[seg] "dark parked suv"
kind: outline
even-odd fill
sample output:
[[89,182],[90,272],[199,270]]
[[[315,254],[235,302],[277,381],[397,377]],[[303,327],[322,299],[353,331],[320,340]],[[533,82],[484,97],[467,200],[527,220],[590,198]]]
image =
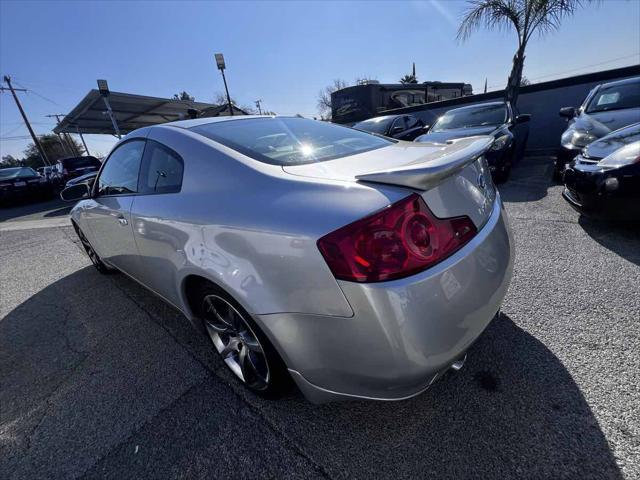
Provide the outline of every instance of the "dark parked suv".
[[92,172],[99,170],[101,163],[96,157],[90,156],[82,156],[78,157],[69,157],[57,160],[56,168],[62,177],[64,183],[73,178]]

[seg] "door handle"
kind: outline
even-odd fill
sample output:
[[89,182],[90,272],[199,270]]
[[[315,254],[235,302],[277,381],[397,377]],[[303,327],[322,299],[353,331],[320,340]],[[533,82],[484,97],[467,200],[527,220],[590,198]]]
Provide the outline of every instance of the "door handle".
[[128,225],[128,222],[126,218],[123,217],[125,216],[119,215],[117,218],[119,223],[124,226]]

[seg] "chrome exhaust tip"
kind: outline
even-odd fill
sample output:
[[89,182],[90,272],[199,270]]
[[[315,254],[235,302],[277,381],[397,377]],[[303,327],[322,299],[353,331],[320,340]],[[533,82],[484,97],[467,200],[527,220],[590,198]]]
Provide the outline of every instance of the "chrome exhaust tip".
[[456,371],[458,371],[462,369],[466,361],[467,356],[465,353],[465,355],[451,364],[450,368]]

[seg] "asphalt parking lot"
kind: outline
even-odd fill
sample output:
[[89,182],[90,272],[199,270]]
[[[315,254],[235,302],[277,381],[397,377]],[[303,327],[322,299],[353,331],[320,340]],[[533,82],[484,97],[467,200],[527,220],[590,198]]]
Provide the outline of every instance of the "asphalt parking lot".
[[0,477],[7,478],[297,478],[594,478],[640,478],[640,227],[595,222],[580,218],[560,197],[561,187],[551,182],[551,159],[529,158],[513,172],[512,180],[501,188],[515,236],[517,250],[514,277],[501,314],[471,349],[465,369],[446,377],[421,396],[398,403],[353,402],[317,406],[307,403],[297,391],[279,401],[261,400],[239,387],[209,346],[178,313],[123,275],[102,276],[91,267],[66,220],[62,205],[25,213],[3,211],[0,229]]

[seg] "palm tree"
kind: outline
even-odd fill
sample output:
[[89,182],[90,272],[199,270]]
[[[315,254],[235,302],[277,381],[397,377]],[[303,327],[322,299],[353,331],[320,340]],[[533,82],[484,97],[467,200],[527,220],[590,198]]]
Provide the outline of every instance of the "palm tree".
[[469,38],[472,33],[480,28],[508,30],[512,28],[516,31],[518,38],[518,48],[514,56],[512,68],[505,91],[505,99],[515,108],[522,76],[526,47],[533,34],[537,32],[541,36],[558,29],[563,18],[570,16],[584,4],[599,0],[468,0],[468,7],[464,13],[457,35],[458,39],[463,41]]
[[401,84],[414,84],[418,83],[416,78],[414,75],[410,74],[407,74],[403,76],[399,81]]

